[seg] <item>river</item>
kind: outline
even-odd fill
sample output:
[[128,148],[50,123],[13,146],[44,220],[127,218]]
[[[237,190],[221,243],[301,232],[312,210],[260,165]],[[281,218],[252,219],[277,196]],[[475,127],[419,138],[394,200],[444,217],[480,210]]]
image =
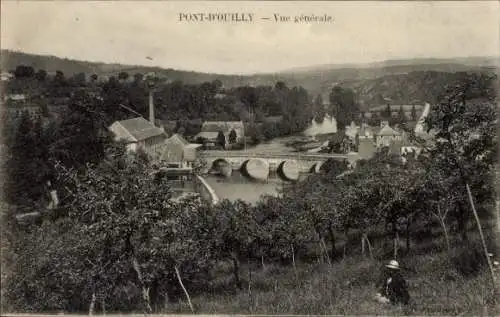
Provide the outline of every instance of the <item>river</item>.
[[226,178],[222,176],[212,175],[207,175],[203,176],[209,185],[213,188],[220,200],[227,199],[233,201],[240,199],[250,203],[255,204],[260,199],[261,195],[277,195],[279,190],[285,182],[275,175],[271,174],[269,179],[266,181],[257,181],[249,179],[244,176],[238,171],[234,170],[229,178]]
[[[233,200],[241,199],[247,202],[254,204],[259,201],[261,195],[277,195],[279,190],[287,182],[278,177],[275,172],[271,172],[267,181],[263,182],[249,179],[244,176],[237,170],[233,170],[232,174],[229,178],[213,175],[205,175],[203,176],[209,185],[213,188],[215,192],[221,200],[226,199]],[[253,153],[288,153],[293,152],[293,148],[287,146],[284,144],[300,135],[294,136],[280,137],[268,142],[262,142],[256,146],[247,148],[246,151]],[[298,177],[301,178],[306,177],[307,173]]]

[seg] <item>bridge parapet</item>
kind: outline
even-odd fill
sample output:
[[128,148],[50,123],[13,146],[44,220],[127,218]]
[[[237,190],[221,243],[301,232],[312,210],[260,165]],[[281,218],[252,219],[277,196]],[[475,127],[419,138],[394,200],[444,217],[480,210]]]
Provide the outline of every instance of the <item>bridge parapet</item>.
[[244,164],[250,160],[256,159],[264,161],[268,166],[270,172],[274,172],[279,170],[281,166],[295,166],[300,173],[319,172],[322,164],[329,159],[347,160],[350,164],[354,165],[360,158],[357,153],[341,154],[291,153],[257,153],[242,151],[202,151],[200,156],[206,163],[206,168],[209,170],[213,168],[215,163],[229,164],[233,170],[238,170],[242,168]]
[[267,159],[300,160],[326,160],[331,158],[334,159],[350,159],[354,155],[344,154],[321,154],[299,153],[300,152],[292,153],[258,153],[242,151],[201,151],[199,155],[203,158],[256,158]]

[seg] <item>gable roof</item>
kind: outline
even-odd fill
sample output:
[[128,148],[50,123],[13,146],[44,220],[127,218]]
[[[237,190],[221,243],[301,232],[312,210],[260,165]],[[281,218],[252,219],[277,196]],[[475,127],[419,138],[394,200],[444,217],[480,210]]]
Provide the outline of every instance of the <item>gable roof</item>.
[[169,138],[173,140],[174,139],[178,140],[182,145],[186,146],[190,144],[182,135],[176,133],[176,134],[173,135]]
[[161,129],[155,126],[148,121],[142,117],[134,118],[115,122],[113,125],[117,124],[121,126],[129,136],[124,138],[128,141],[135,142],[141,141],[149,138],[162,135],[166,136],[165,132]]
[[401,135],[393,129],[388,125],[386,125],[379,131],[378,135],[381,136],[396,136]]

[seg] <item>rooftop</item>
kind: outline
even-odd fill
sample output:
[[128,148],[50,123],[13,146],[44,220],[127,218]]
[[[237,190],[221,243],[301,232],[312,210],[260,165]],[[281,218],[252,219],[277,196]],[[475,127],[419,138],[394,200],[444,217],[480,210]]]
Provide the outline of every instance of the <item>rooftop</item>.
[[135,118],[114,122],[121,125],[127,132],[132,137],[127,141],[133,141],[138,142],[152,137],[161,135],[165,135],[165,132],[161,129],[155,126],[148,121],[142,117]]

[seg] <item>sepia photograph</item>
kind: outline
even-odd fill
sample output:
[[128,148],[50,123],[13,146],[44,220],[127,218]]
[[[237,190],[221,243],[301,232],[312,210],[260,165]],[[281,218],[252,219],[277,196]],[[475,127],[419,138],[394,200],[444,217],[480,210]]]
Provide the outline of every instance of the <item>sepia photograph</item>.
[[500,64],[500,3],[496,1],[54,1],[1,0],[0,127],[1,316],[105,315],[109,316],[192,315],[500,316],[500,164],[498,156],[498,75]]

